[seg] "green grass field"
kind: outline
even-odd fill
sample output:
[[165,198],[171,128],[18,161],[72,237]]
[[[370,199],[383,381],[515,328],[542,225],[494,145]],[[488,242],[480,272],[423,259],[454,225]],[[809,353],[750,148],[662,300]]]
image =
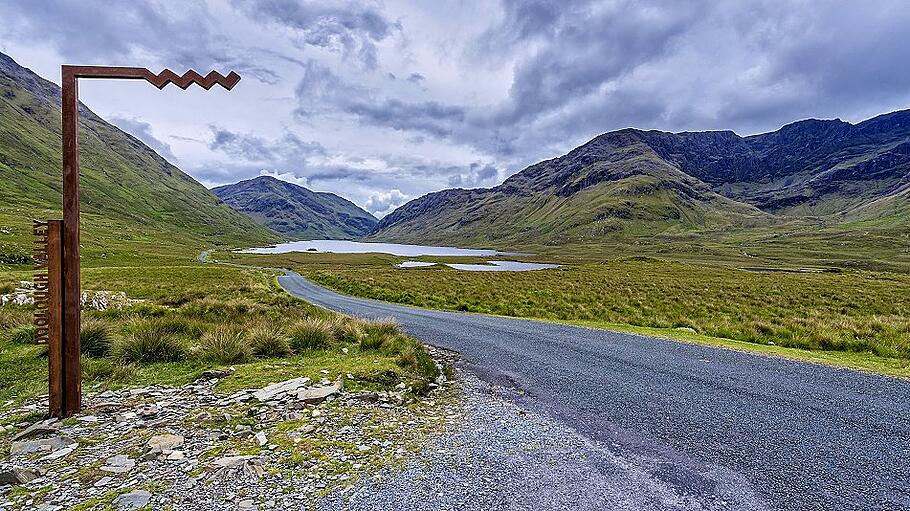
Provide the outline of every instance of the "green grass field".
[[[286,294],[276,285],[274,272],[231,268],[191,263],[178,266],[110,267],[90,267],[83,270],[84,289],[117,291],[144,301],[119,310],[83,311],[83,375],[85,388],[103,388],[157,384],[179,385],[192,381],[207,369],[234,365],[237,370],[221,390],[226,392],[305,375],[318,380],[326,369],[333,379],[339,375],[352,374],[352,387],[389,388],[403,381],[418,389],[425,388],[438,371],[420,342],[404,336],[394,325],[358,321],[319,309]],[[0,308],[0,400],[21,400],[47,392],[47,361],[44,347],[31,343],[30,309],[10,305]],[[0,290],[8,290],[30,275],[24,271],[0,272]]]
[[[828,266],[824,271],[798,272],[802,266],[820,267],[819,261],[793,260],[783,264],[773,258],[737,257],[732,252],[724,253],[721,247],[707,247],[701,261],[697,253],[680,251],[678,261],[648,257],[605,257],[600,261],[585,261],[577,247],[564,256],[524,256],[519,259],[569,263],[559,269],[531,272],[464,272],[441,266],[400,270],[393,265],[406,259],[378,254],[292,254],[265,256],[219,253],[215,257],[252,264],[289,267],[323,285],[347,294],[424,307],[508,316],[534,318],[616,329],[842,365],[901,376],[910,376],[910,273]],[[454,262],[456,258],[416,258],[421,260]],[[642,252],[660,250],[652,245]]]

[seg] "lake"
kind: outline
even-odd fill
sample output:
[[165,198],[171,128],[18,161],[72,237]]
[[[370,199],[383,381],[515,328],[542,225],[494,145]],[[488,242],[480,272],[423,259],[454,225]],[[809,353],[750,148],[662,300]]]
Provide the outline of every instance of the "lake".
[[351,253],[382,253],[405,257],[426,256],[467,256],[488,257],[502,254],[495,250],[471,249],[448,247],[384,243],[360,242],[344,240],[311,240],[309,241],[299,241],[279,244],[272,247],[248,249],[242,251],[243,253],[266,254],[279,254],[293,252]]
[[[532,263],[513,261],[487,261],[488,264],[475,264],[445,263],[445,265],[455,269],[467,271],[530,271],[557,268],[561,265],[556,264]],[[416,268],[433,266],[437,263],[414,261],[406,261],[395,265],[400,268]]]

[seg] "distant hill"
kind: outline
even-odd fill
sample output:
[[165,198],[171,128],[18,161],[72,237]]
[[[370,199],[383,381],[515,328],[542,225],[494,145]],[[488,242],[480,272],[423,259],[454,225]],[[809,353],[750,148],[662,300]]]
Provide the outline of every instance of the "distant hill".
[[[190,239],[195,244],[221,244],[242,245],[277,240],[278,236],[225,205],[202,185],[165,160],[143,143],[100,118],[84,106],[80,104],[81,190],[84,230],[88,252],[110,252],[110,248],[126,240],[143,238],[146,244],[158,239],[182,243]],[[21,245],[22,234],[28,231],[31,217],[59,217],[62,206],[61,119],[59,87],[19,65],[6,55],[0,54],[0,222],[9,233],[7,241],[0,235],[0,253],[28,252],[31,247]],[[98,232],[95,225],[118,238],[104,240],[92,237]]]
[[879,226],[906,224],[910,181],[910,110],[883,115],[855,125],[838,120],[809,120],[792,123],[772,133],[741,137],[730,131],[673,133],[627,129],[605,133],[563,156],[528,167],[492,189],[444,190],[412,200],[381,220],[373,237],[386,240],[448,242],[461,239],[474,243],[498,241],[531,241],[549,243],[592,240],[614,235],[640,235],[770,225],[808,216],[838,222],[872,221]]
[[370,233],[377,224],[376,218],[351,202],[334,194],[323,192],[314,192],[304,187],[265,176],[233,184],[218,187],[211,190],[221,199],[237,211],[244,213],[257,222],[289,237],[297,239],[341,239],[357,237]]

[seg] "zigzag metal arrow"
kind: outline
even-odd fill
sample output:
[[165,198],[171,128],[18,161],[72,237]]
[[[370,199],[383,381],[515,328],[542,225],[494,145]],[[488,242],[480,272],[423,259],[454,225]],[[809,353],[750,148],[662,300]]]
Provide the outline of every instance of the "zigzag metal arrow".
[[72,78],[102,78],[125,79],[144,79],[161,90],[171,82],[182,89],[186,89],[191,85],[195,84],[207,90],[217,84],[230,91],[242,78],[234,71],[225,76],[216,71],[211,71],[205,77],[194,70],[189,70],[182,75],[178,75],[169,69],[165,69],[157,74],[145,68],[94,66],[62,66],[64,81],[68,76]]
[[183,89],[187,89],[191,84],[196,84],[207,90],[217,84],[228,90],[230,90],[239,82],[240,77],[237,73],[232,71],[226,76],[221,75],[218,71],[212,71],[204,77],[195,71],[190,70],[180,76],[167,68],[157,75],[149,72],[145,79],[160,89],[162,89],[170,83],[174,83],[177,86]]

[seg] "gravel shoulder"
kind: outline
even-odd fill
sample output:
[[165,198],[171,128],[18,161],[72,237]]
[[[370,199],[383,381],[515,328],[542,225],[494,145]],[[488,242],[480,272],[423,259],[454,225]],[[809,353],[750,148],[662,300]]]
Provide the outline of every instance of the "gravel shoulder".
[[720,467],[705,466],[698,476],[713,481],[716,490],[709,495],[693,495],[684,493],[658,476],[667,460],[621,453],[613,447],[593,441],[549,417],[527,410],[516,403],[517,395],[505,388],[485,383],[468,370],[460,369],[458,381],[462,390],[461,421],[450,423],[447,431],[433,440],[402,468],[386,469],[373,477],[359,481],[342,495],[320,502],[320,510],[365,510],[387,509],[410,510],[532,510],[557,509],[590,510],[715,510],[730,509],[751,510],[766,509],[742,478]]

